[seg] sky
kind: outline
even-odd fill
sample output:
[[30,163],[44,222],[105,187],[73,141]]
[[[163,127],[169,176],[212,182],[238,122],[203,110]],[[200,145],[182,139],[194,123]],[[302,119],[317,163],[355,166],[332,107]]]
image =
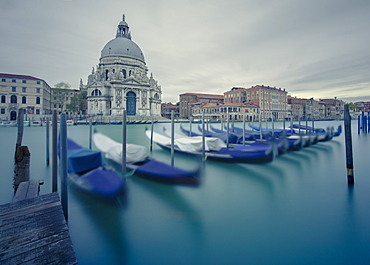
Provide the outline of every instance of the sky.
[[162,88],[162,102],[179,102],[179,94],[190,92],[201,93],[222,94],[234,87],[250,87],[256,85],[264,85],[285,89],[291,96],[320,99],[336,97],[347,102],[370,101],[370,0],[176,0],[68,0],[0,0],[0,72],[33,76],[45,80],[51,87],[60,82],[68,83],[77,90],[81,79],[86,85],[88,75],[99,62],[101,51],[107,42],[115,37],[117,26],[124,14],[131,31],[132,39],[143,51],[147,67]]

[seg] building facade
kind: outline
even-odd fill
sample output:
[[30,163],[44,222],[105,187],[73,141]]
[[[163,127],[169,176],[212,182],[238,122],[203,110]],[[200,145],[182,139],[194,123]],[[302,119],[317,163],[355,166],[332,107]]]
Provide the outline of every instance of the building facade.
[[336,98],[330,99],[320,99],[319,102],[324,104],[325,106],[325,115],[324,119],[337,119],[335,120],[343,119],[344,117],[344,107],[345,103],[341,100],[340,100],[335,97]]
[[257,85],[250,88],[233,87],[231,90],[224,93],[225,99],[225,103],[243,103],[250,102],[255,105],[259,106],[260,111],[261,119],[265,120],[274,119],[283,119],[288,116],[287,93],[284,89],[273,87],[261,85]]
[[16,120],[20,108],[24,109],[26,119],[32,119],[36,120],[41,118],[45,115],[51,115],[51,88],[44,80],[26,75],[8,74],[0,73],[0,98],[1,96],[0,105],[0,120]]
[[165,118],[171,119],[172,111],[174,112],[174,118],[179,118],[179,109],[180,109],[178,105],[174,105],[171,103],[162,103],[161,110],[161,116]]
[[157,116],[161,115],[161,100],[162,94],[161,87],[153,77],[152,73],[148,79],[148,68],[145,61],[143,53],[138,45],[131,40],[131,33],[124,15],[122,20],[119,24],[117,30],[116,37],[108,42],[102,50],[99,64],[95,68],[93,67],[91,74],[88,76],[87,85],[80,84],[80,89],[85,89],[87,92],[88,114],[113,115],[122,115],[124,108],[128,116]]
[[259,120],[259,107],[251,102],[235,103],[225,103],[221,104],[217,103],[204,103],[198,102],[196,103],[190,103],[192,114],[191,116],[196,120],[201,120],[204,111],[205,119],[213,122],[220,121],[228,121],[226,120],[242,121],[245,119],[246,121]]
[[366,101],[368,102],[362,101],[358,101],[360,102],[356,102],[353,104],[357,107],[359,111],[365,111],[369,112],[370,110],[370,102]]
[[191,117],[192,113],[191,104],[189,103],[198,103],[196,102],[205,103],[215,103],[222,104],[224,101],[224,96],[222,95],[209,94],[191,93],[183,93],[185,94],[180,94],[179,99],[180,97],[180,118],[185,118],[187,119]]
[[[72,114],[70,110],[68,110],[68,105],[72,103],[71,102],[72,98],[83,93],[83,91],[75,89],[68,89],[52,88],[52,109],[57,111],[58,114],[65,112],[67,115]],[[77,113],[80,114],[84,114],[82,113]]]
[[334,98],[335,99],[325,99],[315,100],[312,98],[308,99],[304,98],[300,98],[288,96],[288,104],[290,109],[291,115],[294,120],[322,120],[343,119],[344,111],[344,101]]

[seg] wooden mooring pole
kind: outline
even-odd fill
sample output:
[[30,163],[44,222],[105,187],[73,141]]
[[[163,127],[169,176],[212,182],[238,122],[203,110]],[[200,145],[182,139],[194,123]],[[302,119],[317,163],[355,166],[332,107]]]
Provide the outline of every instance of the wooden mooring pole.
[[61,202],[63,210],[63,211],[66,221],[68,221],[68,192],[67,173],[68,175],[67,166],[67,135],[66,114],[62,113],[60,117],[60,165],[61,169],[60,170],[61,174],[60,178],[61,182]]
[[13,179],[14,179],[13,187],[14,185],[14,193],[16,193],[18,187],[21,182],[28,181],[29,179],[30,157],[30,153],[27,146],[22,146],[23,133],[24,125],[24,112],[23,108],[20,108],[18,112],[18,118],[17,122],[18,128],[17,138],[15,150],[15,154],[14,158],[15,160],[14,175]]
[[122,169],[121,167],[123,177],[126,175],[127,171],[126,165],[127,159],[127,127],[126,114],[126,110],[124,109],[122,113]]
[[174,112],[172,109],[171,114],[171,165],[173,168],[174,164]]
[[58,134],[57,129],[58,124],[56,123],[58,122],[57,115],[57,111],[55,110],[53,110],[52,119],[52,192],[57,192],[58,188],[58,179],[57,181],[58,173],[58,167],[57,148],[57,143],[58,139],[57,134]]
[[50,123],[49,121],[49,117],[47,117],[46,120],[46,165],[49,166],[50,162],[50,150],[49,146],[50,140],[50,132],[49,127]]
[[351,117],[350,117],[348,105],[344,105],[344,122],[345,136],[346,156],[347,176],[348,183],[349,185],[353,185],[354,184],[353,163],[352,144],[351,129]]

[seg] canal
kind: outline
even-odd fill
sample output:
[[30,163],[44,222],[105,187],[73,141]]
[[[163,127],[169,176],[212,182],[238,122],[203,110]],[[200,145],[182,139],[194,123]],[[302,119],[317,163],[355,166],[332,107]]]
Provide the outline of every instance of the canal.
[[[327,142],[321,142],[315,145],[277,157],[273,162],[265,165],[228,164],[206,161],[199,187],[173,186],[153,182],[133,176],[126,177],[127,190],[125,203],[118,205],[99,200],[80,191],[70,184],[69,189],[69,230],[79,264],[262,264],[370,264],[370,178],[368,170],[370,139],[370,134],[357,134],[357,121],[352,121],[352,130],[355,186],[347,186],[344,134]],[[43,179],[45,183],[41,188],[40,194],[51,193],[51,166],[46,165],[45,127],[25,127],[23,145],[27,145],[31,153],[31,179]],[[0,128],[1,157],[0,204],[11,202],[13,193],[12,184],[14,164],[14,152],[17,128]],[[127,142],[148,146],[149,142],[144,133],[145,125],[127,125]],[[69,137],[88,148],[89,125],[67,126]],[[121,141],[121,125],[97,125],[93,127],[116,140]],[[175,166],[189,169],[198,167],[200,161],[190,157],[175,155]],[[154,145],[151,157],[170,163],[170,154]],[[343,121],[316,122],[315,127],[322,127],[343,125]],[[170,124],[157,123],[154,130],[161,132],[163,127],[170,128]],[[277,122],[276,129],[282,125]]]

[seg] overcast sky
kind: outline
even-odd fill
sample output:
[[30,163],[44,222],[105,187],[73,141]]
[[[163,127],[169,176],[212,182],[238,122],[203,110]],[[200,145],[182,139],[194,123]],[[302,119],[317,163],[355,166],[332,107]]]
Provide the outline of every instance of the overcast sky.
[[106,43],[115,37],[117,26],[124,13],[131,30],[132,40],[142,49],[149,70],[162,88],[162,101],[176,103],[179,98],[179,94],[189,92],[222,94],[235,86],[248,88],[255,85],[267,85],[285,89],[293,96],[316,99],[337,97],[346,101],[370,100],[370,0],[364,0],[224,0],[95,0],[0,0],[0,72],[30,75],[43,79],[52,87],[59,82],[67,82],[74,88],[78,88],[81,77],[85,85],[93,66],[99,63],[100,53]]

